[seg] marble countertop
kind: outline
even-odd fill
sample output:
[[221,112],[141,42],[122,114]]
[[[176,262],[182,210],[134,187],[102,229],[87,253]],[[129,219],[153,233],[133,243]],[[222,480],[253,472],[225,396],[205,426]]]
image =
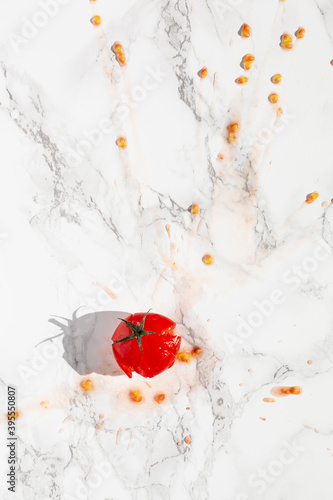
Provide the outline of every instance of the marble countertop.
[[[1,419],[1,498],[24,500],[332,500],[333,430],[333,257],[332,93],[333,83],[333,4],[331,0],[136,0],[42,0],[2,2],[1,28],[0,109],[1,138],[0,291],[3,348],[0,355]],[[131,380],[121,373],[113,357],[110,340],[120,316],[150,309],[173,319],[182,338],[182,353],[200,346],[202,353],[149,380],[135,374]],[[16,389],[16,493],[8,490],[7,404],[8,386]],[[116,40],[122,43],[128,65],[121,68],[111,48]],[[281,35],[291,34],[292,50],[281,47]],[[246,53],[256,57],[249,71],[242,68]],[[129,396],[131,390],[141,390],[142,402],[133,402]],[[240,36],[243,23],[250,25],[250,37]],[[125,136],[128,148],[120,149],[115,142]],[[281,73],[282,82],[274,85],[270,78]],[[213,263],[205,266],[202,257],[211,254]],[[278,93],[278,103],[268,102],[271,93]],[[166,396],[161,405],[154,401],[158,393]],[[300,26],[306,29],[303,39],[296,36]],[[242,86],[235,81],[245,75],[249,80]],[[207,67],[207,78],[200,78],[200,69]],[[81,386],[89,379],[88,392]]]

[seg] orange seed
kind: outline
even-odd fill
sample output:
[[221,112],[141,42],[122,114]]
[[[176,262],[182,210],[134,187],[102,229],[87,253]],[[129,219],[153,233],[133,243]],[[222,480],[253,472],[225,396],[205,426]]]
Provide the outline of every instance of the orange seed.
[[240,76],[242,77],[238,77],[235,81],[237,84],[242,85],[248,82],[248,78],[245,76]]
[[193,349],[191,353],[193,357],[197,357],[202,353],[202,349],[200,347],[197,347],[193,348]]
[[139,402],[143,399],[142,398],[141,394],[139,390],[132,390],[131,392],[130,390],[130,395],[131,399],[135,402]]
[[122,136],[118,138],[116,142],[118,147],[124,149],[127,147],[127,139],[124,137]]
[[123,54],[124,52],[122,44],[119,42],[114,42],[113,46],[112,47],[115,54]]
[[279,99],[279,98],[278,94],[274,93],[273,93],[268,96],[269,103],[270,101],[273,104],[277,103]]
[[206,67],[203,67],[200,72],[200,77],[201,79],[205,79],[207,77],[208,73],[208,71]]
[[253,62],[255,59],[255,57],[251,54],[246,54],[244,57],[244,69],[248,71],[249,70],[251,69]]
[[281,38],[281,47],[285,49],[292,49],[293,47],[293,43],[291,35],[287,33],[284,33]]
[[182,362],[186,362],[186,363],[190,362],[191,356],[189,353],[181,352],[179,352],[176,356],[177,359]]
[[82,381],[81,382],[81,386],[86,392],[90,391],[94,389],[94,386],[91,380],[90,379],[86,379]]
[[279,84],[281,82],[282,78],[281,74],[276,74],[272,76],[271,80],[273,84]]
[[228,143],[230,143],[234,142],[237,138],[238,137],[234,134],[230,134],[227,139]]
[[199,210],[199,205],[197,203],[193,203],[191,207],[191,213],[194,214],[198,214],[200,209]]
[[101,24],[102,20],[100,16],[96,15],[91,18],[91,21],[94,26],[99,26]]
[[299,28],[297,31],[297,35],[296,35],[298,39],[300,39],[304,37],[305,33],[306,30],[304,28],[300,27]]
[[202,258],[203,263],[207,265],[209,265],[213,264],[214,260],[213,256],[209,254],[205,254]]
[[318,198],[319,194],[318,192],[313,192],[308,195],[307,194],[306,200],[305,200],[307,204],[311,204],[312,203]]
[[297,386],[292,386],[290,390],[291,394],[297,395],[301,394],[302,390],[301,387]]
[[284,394],[292,394],[297,395],[301,394],[302,390],[301,387],[297,386],[294,386],[290,387],[282,387],[281,392]]
[[160,404],[164,401],[165,397],[165,394],[159,394],[154,397],[156,398],[154,398],[157,403]]
[[237,138],[236,132],[237,132],[239,128],[239,124],[237,122],[230,124],[227,128],[229,134],[227,138],[228,143],[230,143],[234,142]]
[[246,23],[244,23],[241,28],[241,36],[246,38],[250,37],[251,31],[250,26]]
[[124,54],[122,53],[118,54],[117,53],[117,58],[119,65],[123,67],[124,66],[126,65],[126,58]]
[[239,127],[239,125],[236,121],[236,123],[233,123],[228,126],[228,130],[230,133],[234,133],[238,131]]

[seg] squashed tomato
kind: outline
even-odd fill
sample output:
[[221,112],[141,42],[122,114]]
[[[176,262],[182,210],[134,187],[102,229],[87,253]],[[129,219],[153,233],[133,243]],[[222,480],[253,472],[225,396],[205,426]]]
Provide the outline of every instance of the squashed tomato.
[[134,371],[143,376],[150,378],[159,374],[172,366],[175,361],[175,357],[179,350],[181,341],[181,337],[174,334],[174,330],[176,326],[175,322],[162,315],[148,312],[146,313],[135,313],[121,320],[112,337],[113,342],[112,346],[114,355],[117,362],[128,377],[132,378],[132,372]]

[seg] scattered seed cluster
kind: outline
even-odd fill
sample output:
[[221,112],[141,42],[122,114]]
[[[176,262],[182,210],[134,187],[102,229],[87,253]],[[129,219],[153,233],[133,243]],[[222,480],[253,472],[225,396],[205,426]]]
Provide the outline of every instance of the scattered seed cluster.
[[127,63],[126,58],[122,44],[119,42],[115,42],[112,47],[112,49],[115,55],[120,66],[126,66]]

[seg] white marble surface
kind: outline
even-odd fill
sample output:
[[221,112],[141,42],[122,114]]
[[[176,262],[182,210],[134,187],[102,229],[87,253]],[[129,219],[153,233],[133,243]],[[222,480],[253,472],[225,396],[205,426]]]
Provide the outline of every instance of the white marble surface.
[[[1,495],[2,499],[179,500],[332,500],[333,450],[333,331],[333,225],[332,124],[333,102],[333,4],[331,0],[161,0],[103,0],[1,1],[1,84],[0,281],[2,344],[0,363],[2,413],[0,431],[6,439],[6,385],[16,386],[18,399],[17,492],[6,491],[7,451],[1,439]],[[170,370],[146,382],[140,375],[128,380],[110,360],[108,340],[113,333],[115,312],[145,311],[149,308],[175,319],[184,350],[199,345],[204,353],[188,364],[179,362]],[[302,386],[303,393],[263,403],[274,386]],[[294,33],[301,25],[307,33],[289,52],[278,46],[283,32]],[[256,56],[247,85],[237,86],[235,79],[245,73],[239,65],[246,52]],[[123,44],[129,64],[122,71],[110,49],[116,39]],[[228,145],[226,127],[237,120],[241,127],[237,141]],[[90,371],[95,390],[84,394],[79,383]],[[145,398],[138,404],[128,400],[128,390],[139,388]],[[252,37],[243,40],[237,32],[244,21],[252,28]],[[128,150],[120,151],[114,143],[120,133],[128,138]],[[271,105],[266,97],[275,90],[281,95],[279,105]],[[102,25],[96,29],[89,21],[94,13],[102,16]],[[275,87],[269,80],[274,73],[282,73],[283,82]],[[200,214],[192,216],[187,208],[195,201],[200,205]],[[205,267],[200,258],[210,252],[216,261]],[[166,401],[158,406],[153,399],[157,392],[165,392]],[[316,190],[320,195],[313,204],[305,203],[306,196]],[[196,73],[206,64],[209,76],[202,81]],[[183,441],[186,435],[193,437],[190,446]],[[281,118],[275,113],[278,106],[284,110]],[[112,298],[100,286],[112,290]]]

